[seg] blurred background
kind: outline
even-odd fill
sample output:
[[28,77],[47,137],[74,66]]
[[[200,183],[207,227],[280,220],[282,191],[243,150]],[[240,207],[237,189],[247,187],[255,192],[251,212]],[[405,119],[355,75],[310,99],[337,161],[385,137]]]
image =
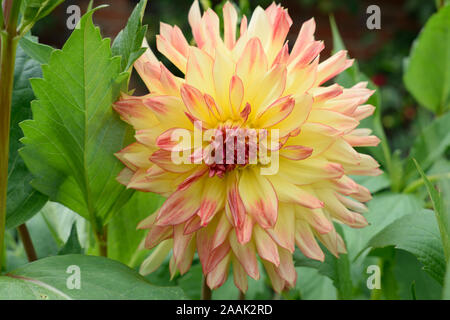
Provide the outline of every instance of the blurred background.
[[[436,9],[434,1],[414,0],[386,0],[382,1],[350,0],[282,0],[278,2],[288,9],[294,23],[288,38],[293,44],[303,22],[312,17],[316,19],[317,25],[316,38],[325,41],[326,50],[320,55],[322,59],[328,58],[332,47],[332,37],[329,19],[330,15],[334,15],[339,30],[351,57],[357,59],[361,69],[380,89],[382,100],[382,121],[393,150],[399,150],[405,157],[413,141],[411,135],[415,136],[419,129],[432,118],[424,108],[418,108],[417,104],[405,89],[402,80],[403,66],[412,44],[426,21]],[[143,22],[149,25],[148,38],[151,46],[155,49],[155,36],[159,31],[159,21],[178,25],[188,39],[192,38],[186,15],[193,1],[189,0],[154,0],[149,2]],[[34,29],[34,33],[39,37],[41,42],[60,48],[71,32],[65,25],[69,15],[66,9],[72,4],[78,5],[84,13],[88,5],[88,0],[67,0],[48,18],[43,20]],[[114,38],[125,25],[132,10],[138,1],[134,0],[95,0],[94,5],[110,4],[108,8],[98,11],[93,19],[100,26],[104,36]],[[381,30],[368,30],[365,22],[369,16],[366,12],[367,7],[374,4],[381,8]],[[268,7],[272,0],[236,0],[235,2],[241,9],[241,13],[249,17],[256,6]],[[205,0],[202,4],[219,10],[225,1]],[[135,76],[131,85],[137,88],[137,93],[145,93],[145,89]]]

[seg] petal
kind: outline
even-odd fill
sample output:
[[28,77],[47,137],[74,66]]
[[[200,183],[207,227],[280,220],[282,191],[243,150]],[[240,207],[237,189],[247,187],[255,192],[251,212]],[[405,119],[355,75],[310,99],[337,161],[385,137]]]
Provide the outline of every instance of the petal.
[[306,47],[309,44],[313,41],[314,41],[314,34],[316,26],[314,18],[311,18],[311,19],[303,23],[300,30],[299,34],[293,47],[291,53],[290,57],[290,61],[294,60]]
[[233,5],[229,2],[227,1],[223,7],[224,30],[224,37],[225,45],[226,45],[228,49],[232,50],[235,44],[236,38],[236,28],[238,16],[236,10]]
[[313,152],[313,148],[307,147],[300,145],[289,145],[287,146],[283,146],[281,150],[280,151],[280,156],[293,160],[303,160],[309,157],[310,157]]
[[225,201],[225,192],[226,186],[225,182],[221,179],[217,177],[213,177],[208,179],[207,186],[203,192],[201,196],[201,202],[199,210],[196,214],[201,217],[201,222],[202,226],[206,226],[208,224],[218,211],[223,209]]
[[203,180],[198,180],[192,184],[189,188],[175,192],[166,200],[161,208],[160,208],[156,223],[161,226],[176,225],[185,222],[195,214],[200,205],[200,198],[197,196],[202,192],[203,186]]
[[266,272],[270,279],[271,284],[275,292],[281,293],[284,290],[285,286],[285,280],[275,271],[276,267],[271,263],[267,261],[263,260],[261,260],[262,263],[266,271]]
[[218,287],[222,286],[225,281],[226,281],[228,274],[230,259],[231,254],[228,254],[212,271],[207,274],[206,280],[208,287],[212,290],[217,289]]
[[236,115],[240,113],[242,104],[243,103],[244,93],[244,88],[242,80],[237,76],[236,75],[231,78],[229,89],[229,98],[230,104],[234,114]]
[[191,47],[189,53],[187,64],[186,79],[186,83],[200,90],[201,92],[206,93],[212,96],[215,96],[215,92],[213,76],[213,65],[214,61],[208,54],[201,50],[195,47]]
[[150,157],[152,151],[146,146],[140,143],[135,142],[123,149],[119,152],[114,155],[129,168],[133,170],[140,168],[146,169],[151,167]]
[[186,73],[187,61],[186,56],[185,56],[176,49],[169,40],[160,35],[157,35],[156,38],[157,48],[159,52],[160,52],[180,70],[181,72]]
[[318,199],[314,196],[310,194],[302,188],[294,184],[287,181],[276,175],[271,176],[266,177],[272,184],[277,193],[279,201],[284,202],[291,203],[295,203],[308,208],[314,209],[323,207],[323,203]]
[[288,96],[279,99],[265,109],[257,118],[257,125],[262,128],[268,128],[273,126],[279,123],[288,117],[292,112],[295,106],[295,100]]
[[178,155],[178,153],[173,153],[169,151],[160,149],[150,155],[150,161],[167,171],[175,173],[185,173],[193,169],[195,165],[190,163],[179,163],[178,159],[174,158],[175,155]]
[[121,100],[120,100],[114,104],[114,109],[121,115],[121,119],[133,126],[135,130],[138,130],[150,128],[158,122],[153,113],[151,109],[146,106],[143,102],[144,97],[140,98],[135,98],[127,95],[123,95]]
[[340,132],[345,133],[349,133],[359,125],[359,121],[351,117],[346,116],[342,114],[331,110],[325,109],[313,109],[309,115],[308,122],[320,123],[331,127]]
[[236,75],[242,80],[245,90],[244,94],[245,96],[244,101],[249,101],[253,97],[260,93],[260,84],[268,69],[268,65],[267,58],[259,38],[251,38],[248,42],[242,55],[236,65]]
[[317,73],[316,85],[318,86],[322,84],[348,68],[353,64],[354,60],[347,59],[347,51],[341,50],[328,59],[323,62],[319,64],[318,68]]
[[279,247],[280,263],[279,268],[275,268],[275,270],[286,282],[291,288],[295,286],[295,284],[297,277],[297,273],[294,267],[294,265],[292,253],[285,249]]
[[257,251],[260,257],[272,263],[277,266],[280,264],[280,260],[277,247],[275,243],[271,238],[266,232],[265,230],[255,225],[254,232],[254,239],[256,246]]
[[251,169],[247,169],[242,172],[239,183],[239,192],[247,212],[256,220],[261,227],[266,228],[274,227],[277,219],[278,203],[277,195],[271,183],[257,172]]
[[295,249],[295,215],[293,207],[289,205],[280,205],[280,213],[276,224],[274,228],[270,229],[266,229],[266,231],[279,246],[288,250],[293,253]]
[[248,100],[250,104],[255,106],[255,113],[259,115],[265,111],[269,108],[271,104],[275,104],[277,100],[281,97],[285,89],[286,85],[286,81],[287,73],[286,66],[281,64],[277,64],[270,69],[261,81],[259,85],[259,90],[255,96],[248,96]]
[[317,158],[310,158],[300,161],[296,161],[280,158],[280,163],[279,174],[280,178],[285,179],[293,184],[304,185],[330,179],[338,179],[344,175],[344,167],[340,164],[330,162]]
[[258,266],[258,264],[255,252],[255,248],[252,242],[250,242],[244,245],[240,244],[237,240],[235,233],[231,232],[229,238],[230,244],[234,254],[249,276],[256,280],[258,280],[260,276]]
[[295,236],[295,240],[297,245],[304,255],[307,257],[315,260],[324,261],[325,257],[320,247],[315,239],[314,235],[312,231],[307,222],[300,220],[296,220],[295,228],[296,228]]
[[189,85],[185,84],[181,88],[181,96],[186,107],[191,115],[198,120],[211,124],[213,121],[212,117],[203,95],[199,90]]
[[293,109],[288,116],[278,123],[270,129],[278,129],[280,137],[284,137],[288,135],[302,126],[307,119],[311,111],[313,101],[311,95],[303,94],[305,95],[294,96],[295,104]]
[[149,274],[153,272],[160,267],[169,253],[172,248],[172,239],[168,239],[158,245],[158,247],[154,249],[150,256],[142,263],[139,273],[144,276]]
[[215,90],[215,98],[217,102],[218,107],[221,111],[220,113],[228,116],[231,114],[230,109],[230,101],[229,97],[230,87],[230,82],[232,79],[235,70],[235,64],[229,56],[222,50],[216,50],[212,73],[213,73],[214,86]]
[[233,256],[232,260],[233,266],[233,274],[234,282],[236,286],[240,291],[244,293],[247,291],[248,287],[248,283],[247,274],[242,266],[237,259]]

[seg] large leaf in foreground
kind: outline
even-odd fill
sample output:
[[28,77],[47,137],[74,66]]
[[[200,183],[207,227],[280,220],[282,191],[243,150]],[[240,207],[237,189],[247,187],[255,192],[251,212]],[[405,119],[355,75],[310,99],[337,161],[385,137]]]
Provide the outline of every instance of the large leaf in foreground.
[[7,211],[6,224],[7,228],[14,228],[31,218],[34,214],[38,212],[47,201],[47,197],[32,188],[30,184],[32,177],[18,151],[22,146],[19,140],[22,138],[22,132],[19,126],[20,122],[31,118],[31,112],[30,103],[35,98],[29,82],[29,78],[41,77],[41,67],[39,63],[31,58],[20,47],[17,49],[14,79],[11,121],[8,177],[7,202]]
[[419,261],[423,264],[425,270],[442,285],[444,277],[446,265],[438,226],[432,211],[426,210],[419,213],[410,214],[402,217],[390,225],[372,239],[369,244],[371,247],[378,248],[389,246],[395,246],[396,248],[405,250],[416,256]]
[[[118,262],[101,257],[78,255],[66,255],[46,258],[27,265],[7,274],[6,276],[0,277],[0,300],[13,299],[41,300],[45,299],[54,300],[78,299],[89,300],[98,299],[102,300],[121,299],[127,300],[132,299],[148,300],[153,299],[183,299],[184,295],[180,288],[160,287],[152,285],[135,271]],[[72,276],[77,276],[75,269],[79,269],[80,289],[69,289],[68,284],[74,284]]]
[[450,108],[450,4],[441,9],[429,19],[412,50],[406,72],[404,76],[404,81],[407,88],[417,101],[423,106],[436,113],[442,113]]
[[38,100],[32,103],[33,120],[23,122],[21,126],[25,134],[23,141],[25,146],[21,154],[35,178],[32,184],[36,189],[49,196],[51,200],[61,203],[91,221],[97,229],[127,202],[132,192],[128,191],[115,180],[122,167],[113,154],[121,149],[127,142],[127,128],[110,106],[117,100],[120,93],[120,87],[128,75],[120,73],[120,57],[112,57],[109,39],[102,39],[98,28],[92,24],[92,10],[81,19],[79,28],[74,31],[62,50],[55,50],[51,56],[49,65],[43,66],[43,79],[32,79],[32,86]]

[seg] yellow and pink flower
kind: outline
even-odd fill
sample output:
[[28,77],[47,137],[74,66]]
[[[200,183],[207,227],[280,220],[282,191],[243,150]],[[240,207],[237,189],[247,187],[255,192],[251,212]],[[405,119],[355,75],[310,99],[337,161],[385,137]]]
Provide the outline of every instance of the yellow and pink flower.
[[[372,157],[356,152],[354,147],[378,145],[379,141],[368,129],[358,129],[359,122],[373,113],[374,107],[365,103],[373,93],[364,82],[346,89],[337,84],[325,85],[328,81],[352,65],[344,50],[319,63],[319,55],[325,44],[314,39],[315,23],[313,19],[305,22],[291,50],[285,40],[293,22],[287,10],[273,3],[266,9],[256,8],[250,20],[244,16],[240,22],[240,30],[237,38],[238,15],[231,2],[223,6],[224,35],[222,39],[219,16],[209,8],[202,16],[197,0],[188,14],[196,46],[190,45],[179,28],[162,23],[157,40],[157,49],[180,70],[184,77],[176,77],[157,59],[150,49],[135,63],[135,67],[151,93],[142,97],[124,95],[115,105],[123,120],[134,126],[136,141],[116,155],[126,166],[117,179],[129,188],[161,194],[168,198],[160,209],[141,222],[140,228],[149,230],[145,243],[145,248],[155,248],[144,269],[151,271],[172,251],[170,266],[171,274],[187,272],[197,251],[209,288],[214,289],[222,285],[227,278],[231,265],[236,286],[245,293],[248,276],[257,279],[261,276],[257,255],[277,292],[294,286],[297,278],[292,255],[296,246],[309,258],[324,261],[324,255],[318,241],[336,256],[346,251],[344,242],[334,227],[333,221],[355,228],[365,227],[368,223],[362,214],[367,210],[363,203],[371,199],[370,192],[351,179],[350,175],[380,175],[379,165]],[[204,161],[178,164],[172,161],[173,152],[191,151],[192,157],[203,160],[212,140],[181,144],[173,139],[175,130],[183,129],[194,134],[197,122],[202,128],[225,132],[229,129],[278,131],[277,147],[268,151],[279,153],[279,169],[274,175],[262,175],[260,169],[268,165],[263,163],[220,164]]]

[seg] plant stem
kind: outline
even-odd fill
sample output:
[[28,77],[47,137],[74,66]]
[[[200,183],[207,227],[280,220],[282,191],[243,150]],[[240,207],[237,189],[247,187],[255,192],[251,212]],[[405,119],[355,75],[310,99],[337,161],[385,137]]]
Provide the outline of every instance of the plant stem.
[[99,250],[99,255],[105,257],[107,257],[107,227],[104,227],[101,233],[96,231],[94,231],[95,233],[95,237]]
[[246,296],[244,292],[243,294],[243,292],[239,290],[239,300],[246,300]]
[[24,248],[29,262],[32,262],[38,260],[37,255],[34,247],[32,241],[31,237],[28,230],[26,226],[26,224],[23,224],[18,227],[18,231]]
[[0,74],[0,270],[2,269],[5,245],[4,240],[5,235],[6,213],[7,186],[8,174],[9,144],[9,137],[11,112],[12,94],[14,78],[14,71],[16,50],[18,42],[17,31],[17,25],[21,2],[21,0],[5,0],[5,19],[7,23],[6,30],[1,30],[1,51]]
[[203,276],[202,293],[201,297],[202,299],[203,300],[212,300],[212,290],[208,287],[205,276],[204,278]]
[[[411,193],[415,191],[423,185],[424,185],[425,181],[421,178],[422,179],[415,180],[404,189],[404,193]],[[450,172],[448,173],[432,175],[431,175],[427,177],[430,182],[438,181],[441,180],[446,179],[450,179]]]

